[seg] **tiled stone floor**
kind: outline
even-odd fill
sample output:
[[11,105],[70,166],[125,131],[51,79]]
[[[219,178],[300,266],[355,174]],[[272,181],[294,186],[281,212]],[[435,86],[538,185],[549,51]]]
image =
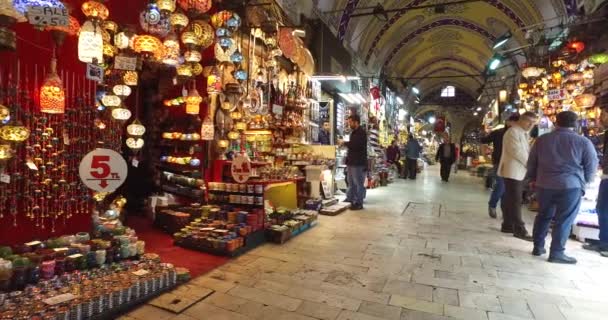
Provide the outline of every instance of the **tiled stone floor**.
[[531,244],[500,233],[498,220],[489,219],[486,212],[488,191],[484,190],[481,180],[461,171],[447,184],[440,182],[436,168],[431,167],[416,181],[402,181],[369,192],[365,211],[347,212],[335,217],[320,217],[320,225],[281,246],[267,244],[209,273],[191,281],[188,286],[214,290],[212,294],[179,314],[169,312],[146,304],[122,318],[143,320],[154,319],[264,319],[413,320],[461,319],[466,320],[518,320],[522,319],[573,320],[591,320],[608,319],[608,259],[581,249],[577,241],[568,242],[568,252],[580,259],[577,266],[554,265],[530,254]]

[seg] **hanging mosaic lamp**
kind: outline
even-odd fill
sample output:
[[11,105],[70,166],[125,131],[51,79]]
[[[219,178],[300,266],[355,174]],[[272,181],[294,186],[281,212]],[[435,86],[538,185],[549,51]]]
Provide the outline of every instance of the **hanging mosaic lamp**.
[[176,71],[178,76],[181,77],[188,78],[192,77],[193,73],[192,72],[192,68],[187,64],[183,64],[178,66],[177,65]]
[[589,108],[594,106],[596,101],[596,96],[593,94],[588,94],[590,93],[586,94],[581,94],[574,98],[576,105],[580,108]]
[[107,19],[109,15],[109,11],[105,5],[101,2],[92,0],[93,1],[87,1],[83,3],[81,8],[84,15],[88,18],[92,20],[102,20],[102,21]]
[[141,28],[146,32],[153,34],[158,35],[162,37],[166,36],[170,30],[171,25],[168,17],[163,17],[163,15],[155,3],[150,3],[140,14],[139,20]]
[[201,61],[202,57],[201,53],[197,51],[189,50],[191,51],[187,51],[184,53],[184,57],[185,61],[193,63],[197,63]]
[[234,76],[237,81],[242,82],[247,80],[248,76],[247,72],[245,70],[240,67],[239,68],[239,69],[234,72]]
[[78,56],[80,61],[86,63],[95,63],[93,62],[102,63],[103,61],[103,40],[101,32],[95,27],[94,23],[90,21],[86,21],[82,26],[80,30],[78,45]]
[[182,33],[181,38],[183,44],[187,46],[192,47],[197,45],[198,41],[197,37],[195,33],[191,31],[186,31]]
[[596,54],[589,57],[588,61],[593,64],[601,64],[608,63],[608,53],[598,53],[600,54]]
[[27,127],[19,125],[7,125],[0,127],[0,139],[6,141],[10,142],[19,143],[23,142],[28,139],[30,135],[30,131]]
[[12,158],[14,154],[14,152],[11,147],[10,144],[1,144],[0,147],[0,161],[4,161],[3,162]]
[[213,27],[208,23],[201,20],[197,20],[192,23],[192,30],[196,35],[198,39],[198,45],[204,49],[210,47],[215,41],[215,35]]
[[134,71],[126,71],[122,77],[124,84],[131,86],[135,86],[138,85],[138,73]]
[[217,94],[221,92],[222,85],[221,80],[220,72],[218,68],[214,66],[207,79],[207,93],[210,94]]
[[211,18],[211,23],[213,27],[217,29],[226,26],[226,22],[233,16],[233,13],[229,11],[225,10],[215,13]]
[[535,78],[539,76],[543,73],[543,69],[542,68],[532,67],[526,67],[522,72],[522,76],[524,76],[526,78]]
[[227,134],[228,139],[232,140],[236,140],[240,138],[240,133],[235,131],[229,131]]
[[241,24],[241,20],[237,13],[232,13],[232,15],[226,22],[226,24],[225,24],[227,28],[234,32],[235,31],[239,28]]
[[[23,0],[19,1],[7,0],[0,0],[0,16],[10,24],[25,22],[27,21],[25,16],[26,6],[18,7],[16,3],[23,3]],[[15,2],[15,5],[12,3]],[[22,8],[22,10],[19,9]]]
[[201,103],[203,99],[198,92],[196,88],[194,88],[189,91],[187,98],[186,96],[186,113],[189,114],[194,115],[198,115],[200,112],[200,103]]
[[112,90],[115,95],[121,97],[123,97],[123,99],[131,95],[132,91],[130,87],[126,85],[122,84],[118,85],[115,85]]
[[112,116],[115,120],[124,121],[128,120],[132,115],[131,111],[129,109],[122,107],[117,107],[112,110]]
[[102,98],[101,100],[103,105],[107,107],[117,107],[120,105],[121,101],[121,99],[117,96],[115,95],[105,94]]
[[0,123],[5,124],[10,120],[10,110],[9,108],[5,106],[0,104]]
[[40,110],[42,113],[55,114],[61,114],[65,113],[65,93],[62,80],[58,75],[56,70],[57,60],[54,56],[51,60],[50,70],[46,77],[40,90]]
[[150,35],[139,35],[135,37],[133,43],[133,47],[134,51],[143,54],[147,56],[153,55],[159,48],[162,44],[158,38],[154,36]]
[[108,58],[112,58],[117,54],[118,50],[117,48],[112,45],[108,43],[104,43],[103,50],[103,56]]
[[158,8],[161,12],[166,14],[174,12],[176,9],[176,0],[157,0],[156,4]]
[[580,53],[585,49],[585,45],[584,42],[580,41],[574,41],[567,44],[568,48],[576,51],[576,53]]
[[135,119],[131,124],[127,126],[127,132],[130,136],[139,137],[143,136],[145,134],[146,130],[145,126],[143,126],[139,120]]
[[244,58],[241,52],[237,49],[230,57],[231,62],[235,63],[233,64],[238,64],[242,63]]
[[201,64],[199,63],[193,63],[191,66],[192,71],[193,75],[198,76],[202,74],[203,70],[203,68]]
[[188,26],[189,22],[189,21],[188,17],[184,14],[180,12],[176,12],[172,14],[171,14],[169,18],[170,25],[175,29],[179,31]]
[[238,120],[242,119],[242,114],[241,112],[237,110],[238,111],[234,111],[230,113],[230,118],[234,120]]
[[110,33],[110,34],[115,35],[118,31],[118,25],[116,22],[109,20],[107,20],[103,22],[103,29]]
[[247,124],[245,122],[241,121],[237,122],[236,121],[235,128],[235,129],[241,131],[245,131],[247,128]]
[[144,145],[144,140],[141,138],[133,137],[128,137],[130,138],[127,138],[125,144],[126,142],[127,147],[133,151],[138,151],[142,149]]
[[166,49],[165,53],[165,57],[163,58],[162,62],[167,65],[174,66],[179,63],[180,53],[180,47],[179,42],[176,35],[173,33],[167,37],[163,43]]
[[114,37],[114,42],[115,46],[122,50],[126,49],[131,47],[132,45],[133,40],[136,35],[132,32],[130,30],[126,30],[116,34]]
[[212,4],[212,0],[178,0],[177,2],[182,9],[186,11],[191,11],[196,15],[200,15],[200,14],[208,12],[211,8]]

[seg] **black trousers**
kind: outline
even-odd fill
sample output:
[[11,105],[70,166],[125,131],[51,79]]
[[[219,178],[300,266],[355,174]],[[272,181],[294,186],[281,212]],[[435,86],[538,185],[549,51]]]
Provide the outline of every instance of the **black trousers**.
[[397,173],[400,178],[402,175],[402,166],[400,162],[400,161],[396,160],[398,161],[387,161],[391,164],[393,164],[395,165],[397,169]]
[[524,181],[521,181],[508,178],[504,178],[505,190],[501,203],[501,209],[503,213],[503,229],[508,230],[513,230],[513,234],[525,234],[527,233],[524,222],[522,218],[522,205],[523,197]]
[[453,163],[449,160],[447,161],[441,161],[440,164],[440,172],[441,178],[442,180],[447,182],[449,180],[452,164]]
[[407,158],[407,170],[409,177],[409,179],[416,179],[417,171],[417,159],[415,159]]

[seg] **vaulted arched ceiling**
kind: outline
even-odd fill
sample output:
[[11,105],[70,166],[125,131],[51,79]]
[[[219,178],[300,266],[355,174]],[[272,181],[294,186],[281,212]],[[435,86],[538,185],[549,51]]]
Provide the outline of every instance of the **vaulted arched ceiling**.
[[[507,48],[516,48],[526,44],[526,28],[535,25],[553,26],[564,20],[567,15],[564,0],[488,0],[470,1],[448,0],[390,0],[380,1],[348,0],[317,0],[317,6],[319,10],[333,15],[333,20],[328,18],[342,43],[357,55],[358,68],[371,72],[381,72],[390,77],[403,77],[410,78],[429,77],[409,81],[421,89],[433,89],[443,83],[450,83],[473,95],[484,84],[481,77],[458,77],[455,75],[481,74],[494,53],[492,46],[495,40],[509,30],[513,35]],[[395,12],[387,12],[386,21],[372,15],[357,17],[358,13],[371,12],[364,7],[372,7],[379,2],[385,10],[400,9]],[[429,5],[446,4],[441,11]],[[414,8],[420,6],[428,6],[425,8]]]

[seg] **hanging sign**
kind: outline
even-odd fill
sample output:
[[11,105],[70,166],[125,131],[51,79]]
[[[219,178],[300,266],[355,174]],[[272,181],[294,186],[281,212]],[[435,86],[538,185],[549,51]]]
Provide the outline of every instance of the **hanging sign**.
[[119,55],[115,57],[114,64],[114,69],[120,70],[135,71],[137,68],[137,59],[136,57],[132,57]]
[[102,192],[110,192],[115,190],[123,184],[127,177],[128,167],[126,162],[122,156],[117,152],[109,149],[98,148],[88,153],[82,160],[79,167],[79,174],[82,181],[87,187],[95,191]]
[[99,82],[99,83],[103,82],[103,76],[104,72],[102,67],[97,65],[91,64],[87,64],[86,77],[87,79]]
[[550,89],[552,90],[548,90],[547,95],[548,95],[548,99],[552,101],[557,100],[563,100],[567,98],[567,94],[565,89]]
[[69,26],[69,17],[68,10],[62,6],[58,7],[58,6],[55,7],[47,5],[32,5],[27,7],[27,15],[29,23],[35,26],[41,27],[52,26]]
[[231,167],[231,173],[234,180],[238,183],[245,183],[250,178],[251,174],[251,162],[248,156],[244,154],[239,154],[233,159]]

